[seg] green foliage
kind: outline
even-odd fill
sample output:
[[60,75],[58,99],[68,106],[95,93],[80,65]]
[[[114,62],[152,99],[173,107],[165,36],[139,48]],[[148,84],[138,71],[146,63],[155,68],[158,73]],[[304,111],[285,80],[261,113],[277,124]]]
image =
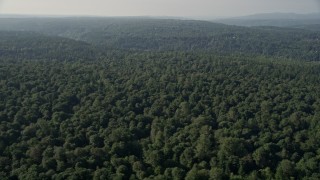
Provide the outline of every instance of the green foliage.
[[[64,41],[64,39],[36,35],[32,33],[28,35],[10,32],[1,34],[2,44],[0,58],[0,179],[21,179],[289,179],[319,179],[320,156],[320,90],[320,66],[318,62],[309,62],[249,55],[224,55],[202,51],[184,52],[180,51],[162,52],[127,52],[111,50],[101,53],[101,46],[93,48],[100,53],[88,53],[93,46]],[[29,49],[15,50],[10,54],[7,48],[16,44],[11,38],[23,39],[24,35],[28,37],[20,44],[26,47],[27,41],[32,42]],[[43,47],[51,48],[56,60],[51,59],[44,51],[34,52],[33,47],[41,47],[38,41],[43,38]],[[76,48],[79,46],[89,47],[88,51]],[[66,42],[59,47],[60,41]],[[181,33],[188,36],[187,31]],[[250,37],[258,41],[258,37]]]

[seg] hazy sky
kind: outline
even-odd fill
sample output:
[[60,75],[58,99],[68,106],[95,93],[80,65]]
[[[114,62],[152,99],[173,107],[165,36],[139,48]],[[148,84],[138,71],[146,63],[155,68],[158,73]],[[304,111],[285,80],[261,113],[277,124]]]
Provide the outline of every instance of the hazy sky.
[[33,14],[66,15],[90,15],[113,16],[140,16],[144,15],[157,16],[201,16],[210,17],[239,16],[257,13],[280,12],[311,13],[316,12],[320,12],[320,0],[0,0],[0,13],[5,14]]

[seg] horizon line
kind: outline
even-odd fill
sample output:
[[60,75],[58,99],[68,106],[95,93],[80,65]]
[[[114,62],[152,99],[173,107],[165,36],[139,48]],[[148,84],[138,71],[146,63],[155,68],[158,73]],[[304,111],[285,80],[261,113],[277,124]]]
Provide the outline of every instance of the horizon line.
[[53,17],[51,18],[58,17],[62,17],[60,18],[67,17],[81,17],[110,18],[117,18],[115,17],[124,18],[137,18],[141,17],[154,18],[171,18],[180,19],[201,20],[216,19],[233,18],[244,17],[258,15],[279,14],[285,14],[306,15],[312,15],[319,14],[320,16],[320,12],[301,13],[291,12],[265,12],[249,14],[245,15],[233,16],[219,16],[211,15],[205,16],[201,15],[197,16],[180,16],[160,15],[102,15],[82,14],[33,14],[25,13],[21,14],[17,13],[1,13],[0,11],[0,19],[2,15],[3,16],[17,16],[24,17],[22,16],[29,17]]

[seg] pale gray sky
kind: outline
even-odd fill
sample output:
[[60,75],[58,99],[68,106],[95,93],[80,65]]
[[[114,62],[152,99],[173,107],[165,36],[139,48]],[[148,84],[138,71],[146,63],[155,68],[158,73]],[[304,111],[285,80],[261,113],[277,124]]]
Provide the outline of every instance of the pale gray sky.
[[259,13],[282,12],[309,13],[320,12],[320,0],[0,0],[0,14],[33,14],[62,15],[77,15],[122,16],[141,16],[145,15],[156,16],[195,16],[214,17],[237,16]]

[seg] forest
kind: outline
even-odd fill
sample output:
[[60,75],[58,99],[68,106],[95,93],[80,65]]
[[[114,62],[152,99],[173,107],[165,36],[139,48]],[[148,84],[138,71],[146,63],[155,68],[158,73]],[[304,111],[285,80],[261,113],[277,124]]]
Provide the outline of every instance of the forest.
[[64,18],[12,19],[0,18],[0,179],[71,179],[78,180],[131,179],[185,179],[189,180],[266,179],[320,179],[320,32],[317,24],[300,27],[240,27],[201,21],[131,18]]

